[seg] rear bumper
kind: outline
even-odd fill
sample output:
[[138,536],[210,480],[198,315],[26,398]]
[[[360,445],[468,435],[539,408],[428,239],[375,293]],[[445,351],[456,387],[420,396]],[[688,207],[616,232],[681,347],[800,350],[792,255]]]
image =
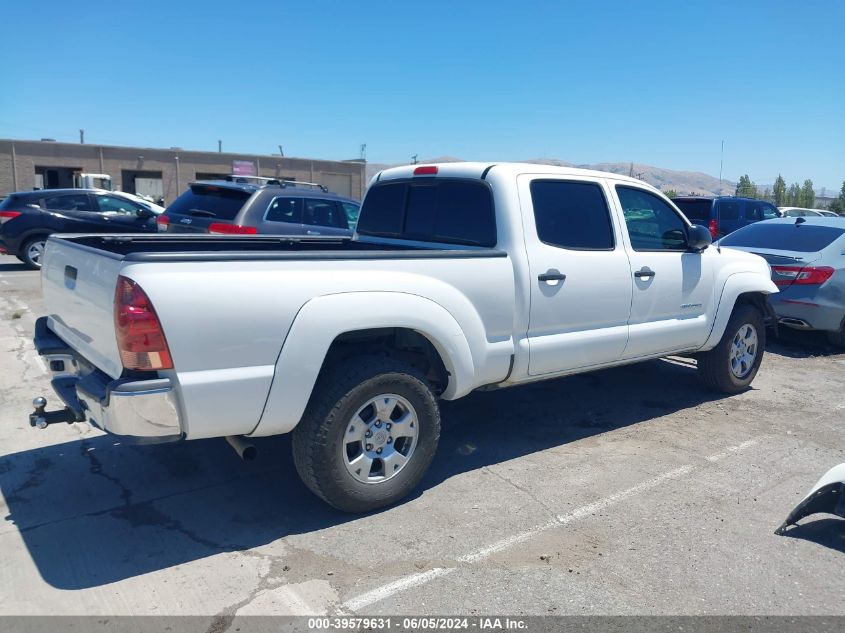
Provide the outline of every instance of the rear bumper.
[[831,331],[837,331],[842,327],[845,316],[845,301],[832,300],[820,293],[814,293],[788,288],[770,299],[773,308],[777,315],[780,324],[797,329]]
[[169,378],[136,379],[128,378],[114,379],[91,365],[49,328],[45,316],[36,322],[34,343],[37,351],[44,359],[53,376],[51,383],[54,390],[78,421],[88,420],[96,427],[111,434],[139,442],[164,442],[182,439],[183,434],[172,382]]

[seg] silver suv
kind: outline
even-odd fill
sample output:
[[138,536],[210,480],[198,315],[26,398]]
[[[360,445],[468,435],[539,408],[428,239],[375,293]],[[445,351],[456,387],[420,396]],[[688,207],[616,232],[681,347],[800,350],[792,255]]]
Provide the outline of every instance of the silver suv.
[[195,182],[190,184],[189,189],[177,198],[156,221],[160,232],[201,232],[219,234],[253,234],[351,236],[360,210],[360,204],[354,200],[331,193],[326,187],[317,184],[253,177],[231,176],[224,180]]

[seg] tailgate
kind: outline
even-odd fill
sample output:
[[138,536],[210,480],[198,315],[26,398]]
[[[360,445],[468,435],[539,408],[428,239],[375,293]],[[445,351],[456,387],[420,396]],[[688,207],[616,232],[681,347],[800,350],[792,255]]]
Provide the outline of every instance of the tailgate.
[[123,369],[116,341],[113,311],[115,289],[123,257],[54,237],[48,240],[42,266],[42,290],[50,328],[69,345],[95,366],[114,378],[119,378]]

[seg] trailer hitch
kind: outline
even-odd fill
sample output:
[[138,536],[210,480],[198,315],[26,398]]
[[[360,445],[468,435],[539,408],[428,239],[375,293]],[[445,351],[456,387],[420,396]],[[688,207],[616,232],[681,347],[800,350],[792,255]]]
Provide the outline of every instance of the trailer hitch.
[[49,425],[63,422],[71,424],[79,420],[77,414],[68,407],[62,409],[49,412],[45,410],[47,403],[46,397],[37,397],[33,400],[34,412],[29,415],[30,426],[41,429],[45,429]]

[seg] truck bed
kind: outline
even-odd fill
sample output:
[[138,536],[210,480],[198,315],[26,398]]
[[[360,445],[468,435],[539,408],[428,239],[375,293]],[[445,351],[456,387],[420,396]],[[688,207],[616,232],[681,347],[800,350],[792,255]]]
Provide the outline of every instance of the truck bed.
[[131,262],[176,261],[213,261],[339,259],[405,259],[505,257],[507,253],[493,248],[399,243],[385,240],[368,241],[342,238],[283,236],[229,236],[185,234],[138,235],[107,235],[87,234],[70,236],[56,236],[81,248],[114,259]]

